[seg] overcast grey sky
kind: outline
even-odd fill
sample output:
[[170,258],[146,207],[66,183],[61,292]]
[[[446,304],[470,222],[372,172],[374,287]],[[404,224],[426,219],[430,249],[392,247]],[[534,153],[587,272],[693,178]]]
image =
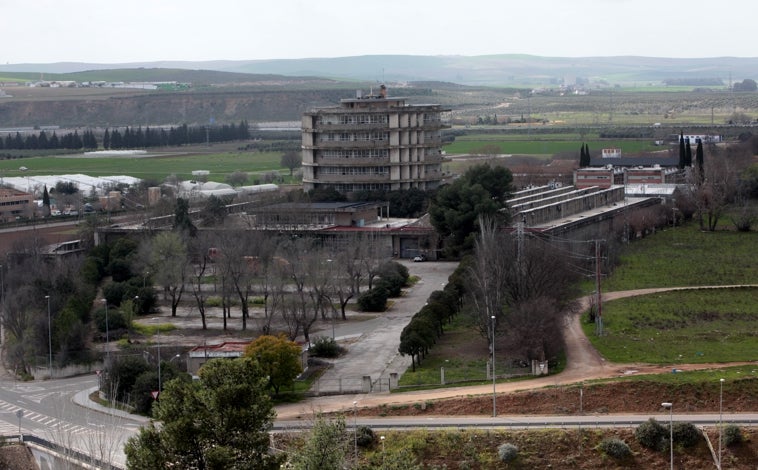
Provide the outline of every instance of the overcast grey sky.
[[375,1],[351,0],[25,0],[0,0],[0,63],[82,62],[113,63],[170,60],[230,60],[332,57],[376,54],[473,55],[512,53],[562,57],[633,55],[659,57],[758,57],[755,27],[758,0],[745,0],[391,0]]

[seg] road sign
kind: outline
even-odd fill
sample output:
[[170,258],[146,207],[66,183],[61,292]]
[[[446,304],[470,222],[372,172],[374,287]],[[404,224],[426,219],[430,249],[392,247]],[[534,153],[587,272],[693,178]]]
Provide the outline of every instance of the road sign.
[[155,401],[156,400],[157,400],[160,393],[159,391],[153,391],[152,390],[151,395]]

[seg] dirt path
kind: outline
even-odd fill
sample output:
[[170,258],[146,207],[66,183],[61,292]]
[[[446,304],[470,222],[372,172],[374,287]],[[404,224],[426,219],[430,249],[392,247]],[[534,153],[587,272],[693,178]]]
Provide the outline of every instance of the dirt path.
[[[581,328],[581,312],[585,311],[589,304],[589,297],[585,297],[580,300],[580,311],[570,316],[564,332],[564,338],[566,346],[567,366],[561,373],[551,376],[525,381],[502,383],[496,385],[497,394],[582,382],[588,380],[617,377],[638,374],[667,373],[671,371],[671,366],[644,364],[618,364],[608,363],[592,345]],[[397,394],[381,393],[331,396],[311,398],[301,403],[277,406],[277,418],[284,420],[310,416],[315,411],[330,412],[349,411],[355,402],[357,407],[370,407],[382,405],[409,404],[449,398],[477,395],[491,394],[493,390],[492,384],[438,389]],[[730,285],[726,286],[683,287],[641,289],[608,293],[603,295],[604,301],[668,291],[710,288],[723,288],[746,287]],[[677,364],[677,370],[699,370],[748,364],[752,362],[740,362],[725,364]],[[361,359],[354,357],[345,357],[344,360],[355,361]]]

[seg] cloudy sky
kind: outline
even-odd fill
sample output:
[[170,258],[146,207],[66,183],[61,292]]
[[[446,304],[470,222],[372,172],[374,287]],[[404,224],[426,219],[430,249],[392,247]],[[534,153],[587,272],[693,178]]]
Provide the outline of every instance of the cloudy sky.
[[758,11],[758,1],[752,0],[428,0],[126,0],[0,0],[0,64],[67,62],[114,63],[171,60],[233,60],[332,57],[377,54],[462,55],[513,53],[563,57],[630,55],[661,57],[758,57],[755,23]]

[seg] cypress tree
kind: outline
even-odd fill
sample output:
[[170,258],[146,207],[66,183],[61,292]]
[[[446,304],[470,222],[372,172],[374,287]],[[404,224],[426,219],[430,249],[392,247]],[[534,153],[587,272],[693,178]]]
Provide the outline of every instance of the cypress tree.
[[703,147],[701,139],[697,139],[696,157],[696,161],[700,175],[701,180],[705,179],[704,178],[704,162]]
[[50,206],[50,199],[48,191],[46,185],[44,187],[42,201],[43,199],[43,206],[45,211],[45,215],[49,215],[51,213]]
[[584,144],[583,142],[580,148],[580,153],[579,166],[580,168],[584,168],[586,166],[585,163],[585,157],[584,148]]
[[691,167],[692,165],[692,152],[691,147],[690,140],[691,139],[687,138],[685,143],[686,147],[685,154],[685,166],[687,166]]
[[679,154],[679,161],[678,165],[679,169],[684,169],[685,165],[685,144],[684,142],[683,131],[680,131]]

